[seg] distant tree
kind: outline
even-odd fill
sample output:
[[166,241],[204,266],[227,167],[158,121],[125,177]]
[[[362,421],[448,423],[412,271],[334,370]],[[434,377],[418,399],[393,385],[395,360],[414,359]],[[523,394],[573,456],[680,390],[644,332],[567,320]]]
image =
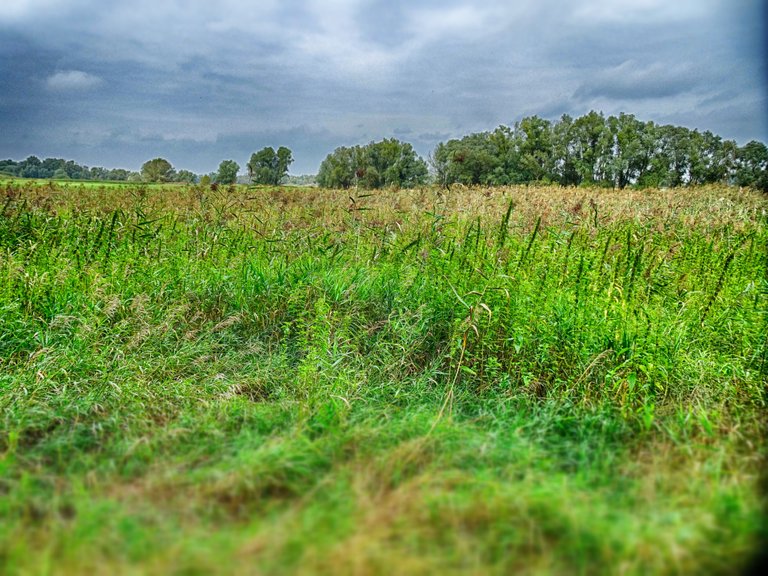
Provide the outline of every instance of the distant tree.
[[210,175],[205,174],[207,175],[203,175],[200,179],[200,185],[206,187],[211,185],[212,180],[210,176]]
[[512,162],[514,156],[506,141],[510,134],[500,130],[492,134],[487,132],[471,134],[460,139],[454,139],[438,145],[432,155],[432,164],[436,172],[436,178],[444,187],[454,183],[459,183],[467,185],[486,184],[508,184],[514,182],[513,169],[508,173],[503,169],[504,162]]
[[737,165],[735,177],[736,183],[740,186],[749,186],[763,191],[768,192],[768,148],[765,144],[752,140],[744,146],[738,149],[737,158]]
[[155,158],[144,163],[141,168],[141,175],[143,180],[149,182],[168,182],[173,180],[175,173],[172,165],[166,160],[162,158]]
[[192,184],[197,182],[198,178],[196,174],[188,170],[179,170],[175,176],[175,181],[180,182]]
[[417,155],[410,144],[394,139],[385,139],[379,142],[372,142],[365,146],[339,147],[326,157],[319,169],[317,180],[318,186],[330,188],[347,188],[354,186],[370,189],[386,187],[411,187],[426,183],[428,176],[428,165]]
[[129,179],[132,173],[125,169],[113,169],[108,171],[108,175],[107,179],[117,181],[125,181]]
[[19,175],[20,169],[19,163],[11,159],[10,159],[0,161],[0,174],[14,176]]
[[724,141],[719,137],[708,131],[700,133],[695,130],[692,134],[693,139],[691,143],[690,158],[690,173],[689,184],[728,183],[732,176],[736,163],[738,147],[734,141]]
[[515,134],[518,140],[519,165],[524,181],[530,182],[551,180],[554,170],[553,147],[552,143],[553,137],[551,121],[534,116],[520,120],[515,127]]
[[43,169],[41,160],[35,156],[30,156],[25,160],[21,162],[22,166],[20,172],[19,171],[20,176],[27,178],[35,178],[44,177],[41,170]]
[[320,187],[329,188],[338,188],[347,189],[356,183],[356,176],[357,168],[355,148],[343,147],[338,147],[323,160],[318,171],[317,182]]
[[370,164],[379,174],[378,180],[373,180],[377,187],[387,187],[408,188],[425,184],[428,176],[428,168],[426,162],[416,154],[411,144],[393,138],[384,140],[380,142],[369,145],[367,154]]
[[61,168],[59,168],[54,171],[52,178],[59,180],[65,179],[69,179],[70,178],[65,169]]
[[266,147],[259,151],[252,154],[247,165],[248,175],[252,183],[258,184],[277,185],[287,174],[288,168],[293,161],[292,153],[290,149],[282,146],[276,151],[271,147]]
[[221,184],[232,184],[236,183],[238,174],[240,167],[234,160],[225,160],[220,163],[215,180]]

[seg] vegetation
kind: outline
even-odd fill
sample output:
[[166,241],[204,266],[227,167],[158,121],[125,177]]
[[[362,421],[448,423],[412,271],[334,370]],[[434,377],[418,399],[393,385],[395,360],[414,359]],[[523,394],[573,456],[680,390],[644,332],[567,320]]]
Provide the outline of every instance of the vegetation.
[[163,158],[155,158],[144,163],[141,168],[142,180],[149,182],[169,182],[174,180],[175,171],[170,162]]
[[240,166],[233,160],[225,160],[220,163],[215,181],[221,184],[234,184],[237,180],[237,176]]
[[18,162],[10,159],[6,160],[0,160],[0,174],[25,178],[65,179],[84,180],[117,181],[125,181],[139,178],[139,174],[125,169],[107,169],[100,167],[90,167],[79,165],[73,161],[56,158],[48,158],[41,160],[35,156],[30,156],[26,159]]
[[329,188],[349,188],[353,186],[371,189],[386,187],[409,188],[426,183],[428,175],[427,165],[415,152],[410,144],[401,142],[395,139],[386,139],[379,142],[373,142],[365,146],[339,147],[323,161],[319,169],[317,180],[319,186]]
[[[252,154],[247,164],[248,182],[266,185],[292,184],[344,189],[412,188],[433,181],[446,188],[453,184],[498,186],[537,183],[592,187],[633,188],[681,187],[714,184],[734,185],[768,191],[768,148],[764,143],[752,141],[741,147],[708,131],[701,132],[683,127],[641,121],[630,114],[606,117],[601,113],[592,111],[576,120],[565,114],[556,123],[536,116],[523,118],[512,127],[500,126],[492,132],[481,132],[439,143],[429,158],[433,174],[410,144],[394,139],[386,139],[363,146],[339,147],[327,156],[320,166],[317,176],[288,177],[288,169],[293,161],[292,151],[285,147],[266,147]],[[62,159],[40,159],[32,156],[22,162],[0,161],[0,174],[17,177],[87,180],[142,180],[150,182],[203,182],[203,178],[187,170],[175,171],[168,160],[158,157],[142,165],[141,175],[124,170],[90,169]],[[206,183],[230,184],[237,182],[238,164],[233,160],[224,160],[217,171],[207,175]]]
[[445,187],[453,183],[499,185],[537,182],[558,183],[565,186],[596,185],[623,188],[631,185],[639,187],[673,187],[720,183],[754,187],[768,192],[768,147],[754,140],[740,149],[734,141],[725,141],[708,131],[702,133],[687,128],[640,121],[630,114],[606,117],[593,111],[586,115],[575,119],[565,115],[556,123],[535,116],[523,119],[512,128],[501,126],[492,132],[478,133],[439,144],[432,155],[432,163],[438,182]]
[[289,167],[293,160],[291,149],[282,146],[276,151],[271,147],[266,147],[252,155],[247,165],[249,177],[252,183],[256,184],[275,185],[279,184],[286,175]]
[[747,562],[764,528],[759,475],[765,453],[765,383],[768,376],[768,232],[764,194],[719,186],[680,191],[566,191],[556,187],[419,189],[356,195],[316,189],[162,187],[23,185],[11,182],[0,190],[0,573],[296,573],[300,574],[733,573]]

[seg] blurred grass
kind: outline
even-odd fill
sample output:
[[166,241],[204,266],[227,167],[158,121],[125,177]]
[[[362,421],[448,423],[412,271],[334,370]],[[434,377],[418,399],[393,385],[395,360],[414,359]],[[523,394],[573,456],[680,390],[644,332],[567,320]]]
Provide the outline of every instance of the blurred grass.
[[758,490],[764,455],[765,382],[768,371],[768,238],[765,195],[732,188],[622,192],[538,187],[393,191],[372,194],[287,188],[140,187],[33,185],[5,181],[0,190],[0,565],[6,573],[208,573],[461,574],[734,573],[750,559],[764,530],[764,495]]

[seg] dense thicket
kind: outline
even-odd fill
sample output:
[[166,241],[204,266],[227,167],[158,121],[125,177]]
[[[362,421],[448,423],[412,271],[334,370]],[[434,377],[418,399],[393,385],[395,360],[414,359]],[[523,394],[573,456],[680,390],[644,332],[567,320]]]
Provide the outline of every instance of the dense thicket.
[[322,162],[317,178],[318,186],[329,188],[348,188],[352,186],[358,186],[371,189],[375,188],[390,187],[407,188],[426,183],[428,176],[427,164],[415,152],[411,144],[402,142],[396,139],[385,139],[379,142],[372,142],[363,146],[339,147]]
[[511,127],[501,126],[492,132],[477,133],[438,144],[431,158],[438,183],[447,186],[453,183],[499,185],[536,182],[558,183],[562,185],[596,185],[623,188],[630,185],[642,187],[671,187],[715,183],[734,184],[768,190],[768,148],[760,142],[752,141],[741,147],[708,131],[701,132],[683,127],[641,121],[630,114],[606,117],[594,111],[575,119],[566,115],[554,123],[536,116],[525,118]]

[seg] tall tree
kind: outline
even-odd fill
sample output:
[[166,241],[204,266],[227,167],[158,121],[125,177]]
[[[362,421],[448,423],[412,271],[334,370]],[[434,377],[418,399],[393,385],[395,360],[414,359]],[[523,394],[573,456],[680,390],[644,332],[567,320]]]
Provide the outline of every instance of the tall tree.
[[141,175],[143,180],[149,182],[168,182],[173,180],[174,176],[174,169],[170,162],[163,158],[155,158],[144,163],[141,168]]
[[271,147],[266,147],[259,151],[252,154],[247,164],[247,168],[250,180],[256,184],[277,185],[287,174],[288,168],[293,161],[292,153],[290,149],[282,146],[276,151]]
[[196,183],[198,179],[197,175],[191,171],[182,169],[177,172],[175,178],[176,181],[185,183],[192,184]]
[[379,142],[372,142],[365,146],[339,147],[329,154],[321,164],[317,179],[318,186],[332,188],[347,188],[355,186],[371,189],[386,187],[411,187],[425,183],[428,176],[427,163],[417,155],[410,144],[394,139],[385,139]]
[[317,182],[320,187],[327,188],[339,188],[346,189],[356,184],[358,176],[357,147],[342,147],[337,148],[323,160],[318,171]]
[[753,140],[738,150],[737,157],[736,182],[739,186],[749,186],[764,191],[768,192],[768,148],[765,144]]
[[515,127],[515,132],[520,142],[519,146],[520,164],[526,181],[543,181],[549,179],[553,173],[552,128],[550,121],[535,116],[522,119]]
[[240,167],[234,160],[225,160],[220,163],[215,181],[221,184],[232,184],[236,183],[238,174]]

